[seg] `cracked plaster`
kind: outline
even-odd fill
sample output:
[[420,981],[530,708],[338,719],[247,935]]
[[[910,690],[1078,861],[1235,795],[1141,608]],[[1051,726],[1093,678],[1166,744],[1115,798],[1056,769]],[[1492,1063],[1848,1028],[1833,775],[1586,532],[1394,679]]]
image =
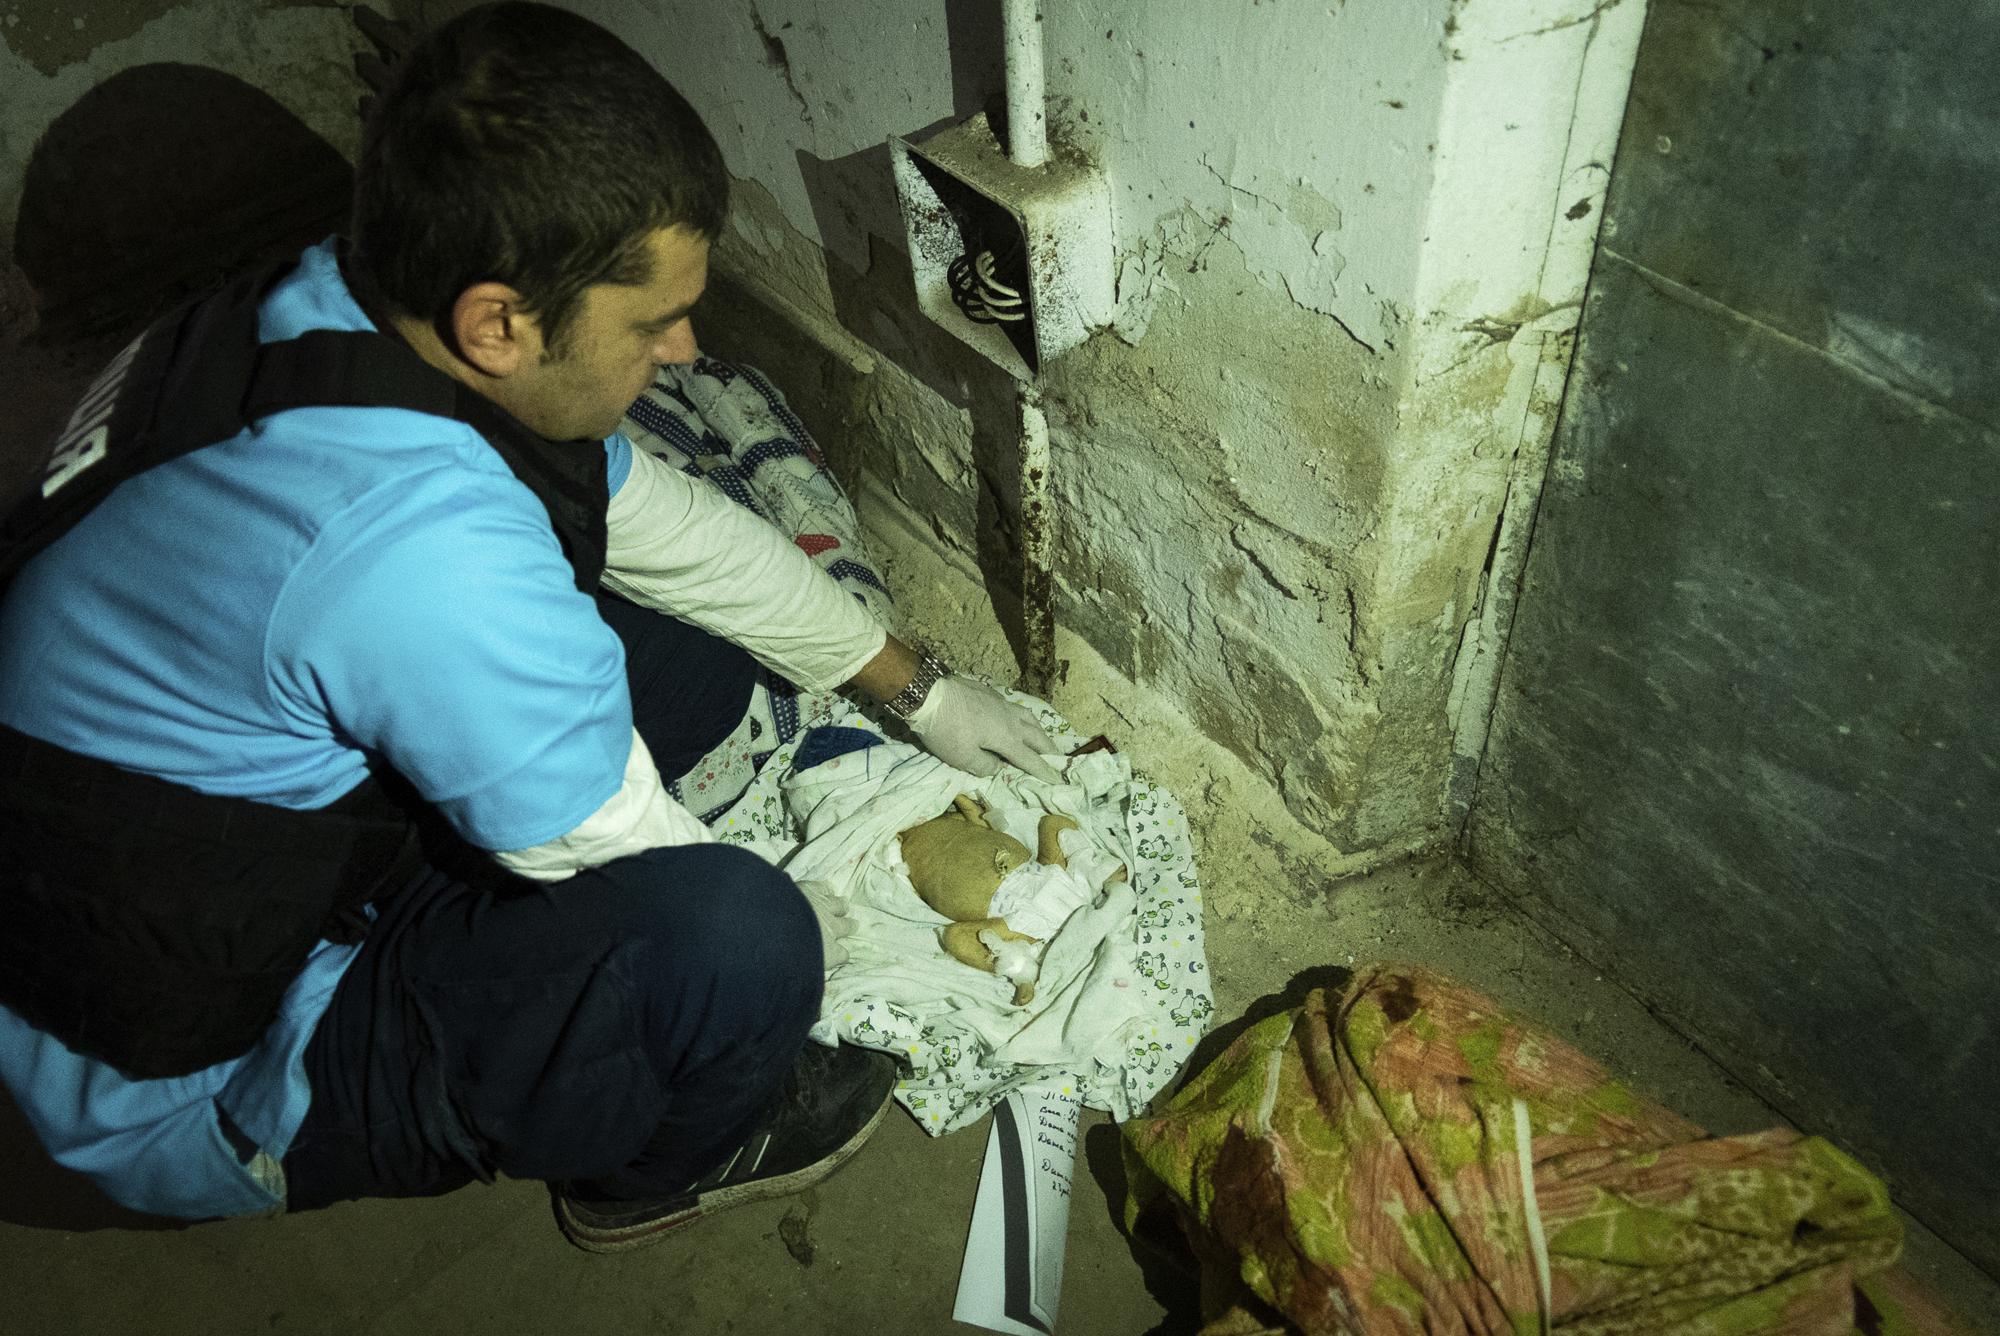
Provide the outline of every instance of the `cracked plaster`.
[[[1212,12],[1120,5],[1062,8],[1045,14],[1053,131],[1101,161],[1113,184],[1119,259],[1115,337],[1094,339],[1043,376],[1057,455],[1059,617],[1119,671],[1172,699],[1283,794],[1293,813],[1353,849],[1440,827],[1451,753],[1449,700],[1463,626],[1481,607],[1483,570],[1520,450],[1528,388],[1569,345],[1547,337],[1549,312],[1581,298],[1623,100],[1619,47],[1635,41],[1642,4],[1435,2],[1253,7],[1220,21]],[[755,177],[721,261],[808,318],[831,317],[882,359],[886,380],[857,424],[867,469],[948,548],[1006,564],[1012,520],[1003,466],[980,460],[976,417],[1006,405],[892,289],[905,279],[897,218],[867,197],[866,145],[959,115],[981,95],[936,47],[957,39],[930,0],[893,0],[873,25],[901,34],[860,101],[828,120],[819,101],[858,61],[832,5],[760,0],[755,15],[703,14],[696,40],[654,55],[703,107],[705,85],[731,82],[738,134],[717,126],[734,170]],[[1252,675],[1260,655],[1289,682],[1283,691]],[[691,62],[716,27],[710,46],[742,58]],[[786,162],[773,149],[808,144]]]

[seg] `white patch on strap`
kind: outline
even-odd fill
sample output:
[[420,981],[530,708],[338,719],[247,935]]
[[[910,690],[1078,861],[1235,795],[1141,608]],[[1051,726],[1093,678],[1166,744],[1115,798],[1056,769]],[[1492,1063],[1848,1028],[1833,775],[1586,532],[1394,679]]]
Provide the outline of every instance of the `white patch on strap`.
[[85,469],[103,459],[107,452],[109,437],[108,426],[98,425],[79,441],[66,441],[51,458],[49,469],[42,486],[42,496],[46,498],[72,480]]
[[41,489],[43,498],[49,497],[107,454],[109,439],[108,427],[120,389],[144,338],[143,334],[127,345],[99,375],[78,404],[50,456]]

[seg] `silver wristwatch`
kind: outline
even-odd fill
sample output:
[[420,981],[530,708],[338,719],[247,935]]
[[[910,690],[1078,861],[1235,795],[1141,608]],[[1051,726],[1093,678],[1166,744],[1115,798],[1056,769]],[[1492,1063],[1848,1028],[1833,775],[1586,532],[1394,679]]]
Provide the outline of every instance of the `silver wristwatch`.
[[923,704],[938,681],[949,675],[950,669],[930,651],[920,651],[918,667],[908,683],[892,698],[884,702],[885,708],[900,719],[907,721]]

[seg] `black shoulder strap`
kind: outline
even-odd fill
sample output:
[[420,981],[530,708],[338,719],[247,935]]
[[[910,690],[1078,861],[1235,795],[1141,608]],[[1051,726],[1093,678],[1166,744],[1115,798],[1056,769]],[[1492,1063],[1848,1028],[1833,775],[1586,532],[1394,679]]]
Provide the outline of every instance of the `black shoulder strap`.
[[448,417],[457,417],[458,391],[464,387],[423,361],[402,341],[373,332],[314,330],[288,341],[264,345],[240,406],[241,419],[247,424],[292,408],[308,406],[388,406]]
[[603,450],[596,442],[548,442],[495,404],[424,362],[412,349],[388,333],[314,330],[294,339],[265,345],[258,342],[258,309],[288,264],[256,270],[161,317],[117,356],[86,392],[24,496],[9,497],[0,527],[0,590],[29,558],[66,533],[121,482],[179,456],[238,435],[247,425],[286,409],[310,406],[395,406],[462,421],[478,430],[514,473],[541,500],[583,592],[594,592],[603,569],[608,493]]
[[302,406],[383,406],[403,408],[462,421],[479,432],[519,480],[541,499],[582,592],[594,593],[604,570],[608,489],[602,443],[585,441],[553,442],[539,436],[493,402],[426,363],[401,340],[380,333],[319,330],[282,342],[264,345],[241,411],[246,422]]

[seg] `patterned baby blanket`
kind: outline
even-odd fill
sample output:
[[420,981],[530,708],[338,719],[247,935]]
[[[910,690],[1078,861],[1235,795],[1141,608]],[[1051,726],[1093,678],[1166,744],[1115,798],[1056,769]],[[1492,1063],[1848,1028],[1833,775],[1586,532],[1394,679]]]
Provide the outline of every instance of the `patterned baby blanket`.
[[[1064,784],[1047,785],[1017,773],[978,781],[908,746],[890,744],[838,761],[784,775],[773,764],[752,786],[745,805],[780,826],[790,869],[814,903],[851,927],[834,929],[847,957],[829,969],[825,1006],[814,1037],[878,1048],[909,1062],[897,1099],[934,1135],[971,1124],[1018,1086],[1038,1081],[1122,1119],[1138,1111],[1179,1069],[1204,1030],[1213,1005],[1206,969],[1200,892],[1184,813],[1174,798],[1109,751],[1077,756],[1066,762]],[[1059,812],[1079,820],[1091,846],[1130,877],[1069,917],[1048,941],[1034,1000],[1014,1006],[1011,984],[944,956],[936,938],[943,921],[919,901],[895,853],[895,832],[936,815],[960,792],[1000,807]],[[1016,693],[1066,752],[1086,742],[1042,701]]]

